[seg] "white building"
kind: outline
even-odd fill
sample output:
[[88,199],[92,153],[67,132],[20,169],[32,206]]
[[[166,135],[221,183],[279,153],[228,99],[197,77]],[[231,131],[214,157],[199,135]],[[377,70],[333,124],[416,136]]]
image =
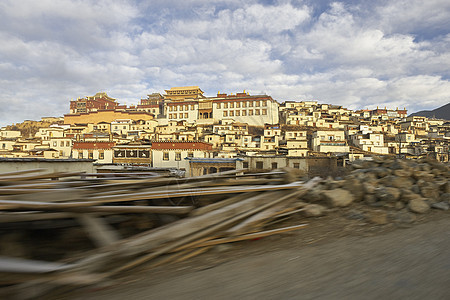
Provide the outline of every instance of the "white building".
[[153,167],[184,169],[189,175],[189,162],[184,158],[190,157],[207,158],[212,156],[212,145],[202,141],[154,141],[152,144],[152,159]]

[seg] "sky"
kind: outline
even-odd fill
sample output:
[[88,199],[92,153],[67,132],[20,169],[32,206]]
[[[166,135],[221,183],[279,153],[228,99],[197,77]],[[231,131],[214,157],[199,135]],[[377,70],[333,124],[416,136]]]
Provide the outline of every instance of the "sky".
[[136,104],[147,95],[155,92],[163,94],[165,89],[177,86],[199,86],[207,96],[215,96],[218,92],[233,93],[246,91],[252,94],[266,94],[281,102],[288,100],[316,100],[320,103],[329,103],[355,109],[386,107],[393,109],[406,107],[409,112],[434,109],[450,102],[450,0],[386,0],[336,1],[314,0],[271,1],[241,0],[153,0],[149,1],[93,0],[1,0],[0,6],[0,126],[48,116],[61,116],[69,112],[69,100],[105,92],[123,104]]

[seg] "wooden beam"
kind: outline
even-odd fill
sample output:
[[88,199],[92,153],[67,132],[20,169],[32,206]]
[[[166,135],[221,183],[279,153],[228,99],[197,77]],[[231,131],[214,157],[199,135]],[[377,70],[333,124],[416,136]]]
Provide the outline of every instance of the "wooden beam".
[[107,246],[112,244],[116,242],[120,239],[118,233],[108,224],[101,218],[92,215],[84,214],[80,214],[77,218],[85,229],[87,233],[91,238],[94,243],[99,247]]

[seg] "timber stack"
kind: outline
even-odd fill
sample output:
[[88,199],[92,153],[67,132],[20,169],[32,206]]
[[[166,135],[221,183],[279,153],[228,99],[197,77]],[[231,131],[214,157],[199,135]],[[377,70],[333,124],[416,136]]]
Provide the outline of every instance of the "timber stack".
[[[337,212],[372,226],[410,226],[432,210],[450,211],[450,166],[433,160],[401,160],[390,157],[376,157],[369,161],[355,161],[344,178],[309,179],[297,169],[284,169],[263,173],[248,173],[245,169],[189,178],[169,178],[150,173],[113,175],[121,177],[101,177],[109,174],[85,174],[69,173],[34,175],[33,170],[22,174],[0,174],[0,231],[0,290],[10,294],[18,293],[23,298],[36,296],[54,288],[86,286],[112,282],[129,270],[143,264],[148,268],[185,260],[205,252],[216,245],[247,240],[304,228],[306,218],[317,218]],[[294,216],[296,224],[292,226],[281,223]]]
[[279,170],[263,173],[249,173],[244,170],[236,170],[190,178],[173,178],[151,173],[94,174],[76,173],[46,173],[39,169],[0,175],[0,295],[21,298],[33,298],[56,288],[93,285],[110,282],[125,272],[145,263],[147,268],[184,260],[207,251],[215,245],[257,238],[303,228],[306,224],[273,228],[273,224],[301,211],[306,204],[299,199],[320,182],[319,178],[301,181],[302,174],[294,170]]

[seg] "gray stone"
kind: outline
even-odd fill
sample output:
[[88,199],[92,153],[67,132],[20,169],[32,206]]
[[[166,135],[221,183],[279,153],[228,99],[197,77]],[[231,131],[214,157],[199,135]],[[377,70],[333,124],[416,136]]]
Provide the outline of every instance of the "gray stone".
[[354,210],[350,210],[346,216],[348,219],[357,220],[362,220],[366,219],[364,212],[358,210],[352,209]]
[[345,207],[350,205],[354,200],[354,198],[352,194],[348,191],[344,189],[335,189],[333,190],[327,190],[322,192],[322,194],[328,205],[332,207]]
[[442,202],[446,202],[450,204],[450,193],[443,193],[440,197],[440,201]]
[[439,202],[431,204],[431,207],[437,209],[446,210],[444,211],[449,210],[450,206],[447,202]]
[[392,217],[393,222],[394,222],[401,225],[413,223],[416,219],[416,217],[414,214],[404,210],[403,210],[393,214]]
[[414,185],[411,189],[412,192],[416,194],[420,194],[421,193],[420,188],[418,185]]
[[429,211],[430,210],[430,206],[424,198],[416,198],[411,200],[410,201],[408,205],[408,206],[411,211],[417,213],[425,213]]
[[303,208],[303,212],[306,217],[318,217],[324,215],[326,211],[326,207],[316,204],[308,204]]

